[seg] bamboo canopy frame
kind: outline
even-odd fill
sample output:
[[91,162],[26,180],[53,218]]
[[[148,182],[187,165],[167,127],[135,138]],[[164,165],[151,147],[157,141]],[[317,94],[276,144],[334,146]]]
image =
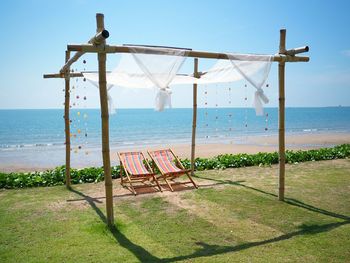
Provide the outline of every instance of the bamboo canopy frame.
[[[64,66],[60,69],[59,73],[51,74],[43,74],[44,78],[65,78],[65,113],[64,117],[65,123],[66,149],[66,177],[65,179],[67,188],[70,188],[70,138],[69,115],[69,92],[70,78],[79,77],[83,77],[83,73],[70,73],[70,66],[80,58],[85,53],[97,53],[98,61],[99,84],[102,127],[102,152],[104,172],[106,201],[107,221],[107,226],[114,227],[113,198],[109,141],[109,118],[107,98],[106,67],[106,60],[107,54],[118,53],[129,53],[132,51],[126,46],[112,46],[106,44],[106,40],[109,36],[109,32],[104,28],[104,15],[99,13],[96,16],[97,28],[96,35],[91,38],[87,44],[81,44],[67,45],[66,58]],[[279,143],[279,186],[278,199],[284,202],[285,186],[285,62],[308,62],[310,57],[298,56],[294,55],[310,51],[308,46],[286,50],[286,30],[281,28],[280,35],[279,52],[272,57],[272,62],[278,62],[279,100],[279,110],[278,119],[279,127],[278,131]],[[194,77],[199,78],[201,74],[198,70],[198,58],[215,59],[229,59],[227,54],[223,53],[189,50],[187,53],[189,57],[194,57]],[[196,124],[197,114],[197,84],[193,84],[193,114],[192,133],[191,156],[191,174],[194,174]],[[162,54],[162,49],[154,50],[152,54]],[[70,52],[77,52],[70,58]]]

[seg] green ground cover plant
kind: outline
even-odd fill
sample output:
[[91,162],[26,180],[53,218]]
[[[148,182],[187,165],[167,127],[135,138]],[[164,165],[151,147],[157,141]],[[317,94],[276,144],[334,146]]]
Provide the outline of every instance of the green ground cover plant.
[[[269,153],[265,152],[260,152],[256,154],[227,154],[221,155],[211,158],[196,158],[195,163],[195,167],[197,171],[217,169],[235,168],[253,166],[272,165],[278,163],[278,152]],[[20,188],[40,186],[48,186],[63,185],[65,182],[65,166],[61,166],[51,170],[40,172],[35,172],[21,173],[17,172],[9,173],[0,173],[0,188]],[[330,160],[335,159],[341,159],[350,157],[350,144],[344,144],[329,148],[323,148],[311,150],[286,151],[286,163],[296,163],[310,161]],[[99,182],[104,179],[103,168],[99,167],[90,167],[92,168],[75,169],[71,169],[71,178],[72,184]],[[120,175],[120,167],[116,166],[112,168],[112,178],[118,178]],[[182,162],[185,168],[190,168],[190,160],[184,159]]]

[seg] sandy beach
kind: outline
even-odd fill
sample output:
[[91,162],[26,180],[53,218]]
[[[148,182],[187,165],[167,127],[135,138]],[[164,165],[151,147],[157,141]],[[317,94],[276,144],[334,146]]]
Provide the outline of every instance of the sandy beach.
[[[0,156],[0,171],[4,172],[25,171],[41,171],[54,168],[65,163],[65,154],[64,147],[57,149],[49,149],[48,147],[29,152],[25,149],[18,149],[16,153],[16,158],[12,157],[10,152],[5,155]],[[256,136],[246,137],[239,140],[226,143],[198,143],[196,146],[196,157],[212,157],[221,154],[253,153],[262,152],[272,152],[278,150],[278,137],[277,136]],[[350,143],[350,133],[309,133],[311,134],[289,135],[286,136],[286,148],[292,150],[299,150],[314,149],[324,147],[331,147],[339,144]],[[121,151],[141,150],[145,152],[149,149],[172,148],[177,155],[182,158],[190,158],[191,146],[190,139],[188,144],[175,144],[151,146],[141,145],[137,147],[123,146],[125,147],[119,147],[115,145],[111,145],[111,165],[119,165],[116,152]],[[72,167],[77,168],[96,166],[102,166],[101,150],[98,148],[89,149],[89,154],[71,154],[71,159]]]
[[[260,136],[247,137],[247,140],[236,143],[235,142],[227,144],[220,143],[218,144],[198,144],[196,147],[196,157],[212,157],[221,154],[253,153],[262,152],[271,152],[278,151],[278,136],[268,136],[264,137]],[[293,150],[303,150],[334,146],[339,144],[350,143],[350,133],[344,133],[340,134],[335,133],[331,134],[319,134],[297,135],[286,135],[286,149]],[[189,145],[173,145],[172,148],[181,158],[189,158],[191,149]]]

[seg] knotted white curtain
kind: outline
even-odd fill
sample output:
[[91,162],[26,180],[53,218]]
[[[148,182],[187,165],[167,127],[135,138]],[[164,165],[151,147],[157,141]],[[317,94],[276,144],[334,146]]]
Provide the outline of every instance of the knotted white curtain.
[[272,56],[268,55],[237,54],[231,53],[227,54],[233,66],[237,71],[241,75],[251,84],[256,88],[254,96],[254,106],[256,111],[256,115],[263,115],[263,103],[266,104],[270,101],[269,100],[264,93],[262,87],[266,81],[268,77],[271,68],[272,60]]
[[139,67],[154,85],[158,89],[155,100],[155,109],[158,111],[163,111],[165,107],[171,108],[171,94],[172,92],[169,85],[173,80],[186,59],[187,53],[188,50],[181,49],[165,48],[153,48],[149,47],[129,46],[130,51],[136,62]]

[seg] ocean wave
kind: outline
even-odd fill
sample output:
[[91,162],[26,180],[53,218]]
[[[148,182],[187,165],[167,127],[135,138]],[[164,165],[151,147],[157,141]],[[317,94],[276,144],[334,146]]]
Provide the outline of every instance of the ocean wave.
[[134,145],[135,143],[136,142],[132,142],[128,141],[129,142],[125,141],[121,143],[124,145]]
[[318,129],[303,129],[303,132],[313,132],[318,131]]
[[58,146],[62,146],[66,143],[34,143],[30,144],[2,144],[0,145],[0,149],[6,149],[10,150],[11,149],[28,148],[43,147]]

